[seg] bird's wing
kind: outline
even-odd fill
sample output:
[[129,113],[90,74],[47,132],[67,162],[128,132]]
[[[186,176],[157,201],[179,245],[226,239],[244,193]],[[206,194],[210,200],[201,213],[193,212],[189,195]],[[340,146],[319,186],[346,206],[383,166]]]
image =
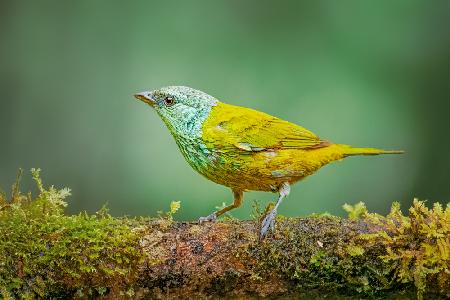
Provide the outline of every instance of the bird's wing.
[[212,109],[210,114],[203,126],[203,138],[205,142],[215,148],[223,149],[235,147],[241,150],[250,152],[267,151],[281,149],[304,149],[319,148],[328,145],[328,142],[322,140],[313,133],[302,127],[261,112],[246,108],[226,104],[222,103],[218,103],[218,105]]

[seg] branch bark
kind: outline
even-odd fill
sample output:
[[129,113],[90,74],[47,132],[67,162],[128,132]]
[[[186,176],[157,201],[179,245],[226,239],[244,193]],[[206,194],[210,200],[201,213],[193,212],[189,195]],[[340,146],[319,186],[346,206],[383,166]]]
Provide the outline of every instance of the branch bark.
[[[192,223],[175,223],[166,230],[162,230],[159,222],[149,226],[140,241],[147,260],[141,271],[141,282],[153,297],[186,298],[197,297],[251,295],[255,296],[304,295],[310,298],[326,293],[361,296],[385,296],[390,293],[402,294],[406,297],[423,297],[423,291],[416,290],[412,280],[401,283],[398,279],[399,264],[381,258],[387,253],[386,245],[374,236],[370,242],[362,237],[382,231],[381,225],[363,220],[352,221],[335,217],[310,217],[301,219],[284,218],[278,221],[276,232],[262,241],[258,241],[258,222],[246,221],[235,221],[211,223],[199,225]],[[433,296],[450,294],[449,286],[440,287],[435,276],[426,277],[427,293]]]

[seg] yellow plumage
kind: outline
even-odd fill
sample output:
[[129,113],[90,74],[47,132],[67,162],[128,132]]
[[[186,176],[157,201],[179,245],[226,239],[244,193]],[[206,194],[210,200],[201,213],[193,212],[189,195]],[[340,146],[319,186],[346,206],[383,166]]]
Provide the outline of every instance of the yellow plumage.
[[207,147],[218,151],[223,164],[215,164],[203,172],[206,177],[220,184],[239,190],[278,191],[279,186],[284,182],[291,184],[311,174],[327,163],[344,158],[346,156],[358,154],[379,154],[388,152],[382,150],[367,148],[355,148],[345,145],[335,144],[322,140],[312,132],[300,126],[252,109],[227,104],[219,102],[211,111],[202,128],[202,139]]

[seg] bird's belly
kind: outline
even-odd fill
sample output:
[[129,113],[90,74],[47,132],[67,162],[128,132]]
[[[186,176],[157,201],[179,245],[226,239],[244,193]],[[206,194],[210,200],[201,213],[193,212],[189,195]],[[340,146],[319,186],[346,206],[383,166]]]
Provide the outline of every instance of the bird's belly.
[[285,149],[281,150],[253,152],[233,150],[234,151],[219,151],[207,148],[203,143],[198,141],[190,143],[178,143],[180,149],[188,163],[199,173],[210,180],[225,186],[240,190],[271,191],[277,191],[281,184],[285,182],[292,184],[313,173],[324,165],[334,160],[342,158],[342,155],[337,155],[335,151],[330,147],[315,149],[304,150],[298,149]]
[[281,151],[271,151],[248,153],[216,153],[211,156],[210,162],[206,168],[198,171],[207,178],[217,183],[233,188],[243,190],[270,191],[277,191],[280,185],[284,182],[294,183],[311,174],[323,165],[321,159],[312,159],[308,152],[303,150],[283,150]]

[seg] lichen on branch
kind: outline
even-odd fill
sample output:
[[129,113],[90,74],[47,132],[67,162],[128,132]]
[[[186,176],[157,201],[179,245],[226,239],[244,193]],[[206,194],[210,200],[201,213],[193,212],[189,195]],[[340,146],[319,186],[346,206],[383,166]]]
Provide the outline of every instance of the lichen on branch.
[[256,210],[251,221],[225,220],[200,225],[192,223],[174,221],[173,217],[181,203],[173,202],[168,213],[160,213],[158,218],[113,218],[104,207],[94,215],[83,213],[71,216],[64,214],[65,199],[71,192],[67,189],[46,188],[39,177],[39,170],[33,170],[32,174],[38,186],[39,194],[34,198],[30,193],[23,195],[19,188],[20,175],[8,200],[5,193],[0,193],[0,294],[4,299],[65,297],[86,298],[105,296],[111,298],[200,298],[244,295],[248,297],[302,295],[316,299],[325,294],[360,297],[383,297],[393,293],[409,298],[413,295],[420,299],[426,296],[450,298],[450,208],[436,204],[429,210],[422,201],[415,200],[407,215],[403,214],[398,204],[394,203],[388,216],[369,213],[363,203],[343,206],[350,216],[346,219],[325,215],[315,215],[304,218],[277,217],[277,230],[262,242],[258,240],[259,225],[263,212]]

